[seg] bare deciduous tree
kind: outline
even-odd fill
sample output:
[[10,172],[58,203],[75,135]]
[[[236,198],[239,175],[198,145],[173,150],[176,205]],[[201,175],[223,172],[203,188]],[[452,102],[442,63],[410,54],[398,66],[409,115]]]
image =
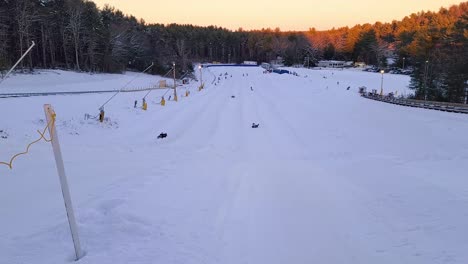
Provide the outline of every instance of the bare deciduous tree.
[[68,3],[68,8],[69,22],[68,27],[71,32],[73,40],[74,45],[75,57],[75,66],[76,70],[81,70],[79,61],[80,37],[81,32],[82,28],[82,16],[84,9],[83,2],[79,0],[70,0]]

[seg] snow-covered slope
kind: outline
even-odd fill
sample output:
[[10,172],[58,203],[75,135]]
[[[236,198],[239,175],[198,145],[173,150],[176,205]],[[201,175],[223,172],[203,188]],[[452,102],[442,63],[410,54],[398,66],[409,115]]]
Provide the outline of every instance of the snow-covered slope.
[[[263,74],[260,68],[227,68],[206,69],[207,88],[199,93],[195,83],[189,86],[190,96],[162,107],[158,103],[165,90],[150,93],[148,112],[133,108],[133,101],[141,99],[144,93],[122,93],[106,106],[106,115],[111,120],[104,124],[82,119],[85,113],[97,114],[97,108],[109,98],[109,94],[0,99],[0,128],[8,137],[0,140],[0,160],[5,160],[38,136],[36,130],[44,127],[42,104],[51,102],[57,113],[57,125],[82,242],[87,254],[79,263],[382,263],[468,263],[468,180],[465,175],[468,168],[468,116],[392,105],[361,98],[356,91],[357,86],[380,87],[380,74],[373,74],[374,78],[351,72],[333,73],[302,69],[299,77],[291,75]],[[31,153],[18,159],[11,170],[0,165],[0,263],[67,263],[73,260],[73,250],[50,143],[33,145]],[[405,89],[406,84],[395,75],[385,75],[385,83],[397,89]],[[29,90],[30,77],[22,76],[16,80],[18,89]],[[216,85],[211,84],[212,75],[229,74]],[[105,86],[101,81],[82,84],[94,88]],[[164,141],[156,138],[162,131],[169,135]],[[260,123],[259,129],[251,129],[252,123]]]
[[381,84],[385,94],[392,92],[397,95],[407,96],[415,93],[409,89],[410,76],[384,73],[383,78],[383,84],[382,81],[382,75],[378,73],[362,71],[362,69],[353,69],[355,68],[347,69],[322,69],[318,70],[318,68],[311,69],[297,68],[284,68],[298,74],[302,77],[308,78],[310,82],[317,86],[325,88],[328,86],[330,88],[343,89],[349,87],[353,91],[358,91],[360,86],[366,86],[369,93],[374,88],[380,93]]

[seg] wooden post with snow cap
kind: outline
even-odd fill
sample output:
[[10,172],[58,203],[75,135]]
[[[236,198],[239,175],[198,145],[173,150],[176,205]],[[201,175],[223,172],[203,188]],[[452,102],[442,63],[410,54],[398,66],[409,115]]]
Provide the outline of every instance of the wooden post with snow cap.
[[51,138],[51,142],[53,149],[55,159],[61,187],[63,197],[72,238],[74,244],[75,254],[75,259],[76,261],[80,259],[82,255],[77,226],[74,213],[69,189],[67,179],[65,174],[65,170],[64,165],[57,133],[56,129],[55,122],[56,115],[51,105],[47,104],[44,105],[44,109],[47,121],[49,133]]

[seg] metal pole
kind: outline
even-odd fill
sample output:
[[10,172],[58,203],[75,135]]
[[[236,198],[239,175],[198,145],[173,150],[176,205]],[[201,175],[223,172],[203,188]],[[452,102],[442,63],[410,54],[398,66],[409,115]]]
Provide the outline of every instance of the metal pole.
[[[141,76],[138,75],[133,78],[133,79],[128,82],[119,90],[106,101],[99,109],[104,109],[104,106],[108,103],[124,89],[131,83],[135,80]],[[153,62],[150,66],[145,69],[142,73],[144,73],[146,72],[154,66],[154,64]]]
[[404,71],[405,67],[405,57],[403,57],[403,64],[402,68]]
[[28,49],[14,65],[7,73],[1,80],[0,78],[0,84],[4,81],[17,66],[25,57],[32,49],[35,45],[35,43],[33,40],[32,43],[30,47]]
[[76,261],[80,259],[82,255],[77,226],[74,213],[69,189],[67,179],[65,174],[65,170],[58,137],[56,129],[55,122],[56,115],[51,105],[48,104],[44,105],[44,109],[47,121],[49,125],[48,129],[51,137],[51,142],[53,149],[55,159],[61,187],[68,220],[74,246],[75,252],[75,259]]

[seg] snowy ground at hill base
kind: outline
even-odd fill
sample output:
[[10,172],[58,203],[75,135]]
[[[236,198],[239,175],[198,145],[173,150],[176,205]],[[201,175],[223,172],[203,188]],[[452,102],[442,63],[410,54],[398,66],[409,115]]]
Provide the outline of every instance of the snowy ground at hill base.
[[93,74],[59,70],[38,70],[33,74],[16,74],[11,76],[4,81],[0,87],[0,94],[11,93],[30,93],[53,92],[88,91],[119,90],[123,88],[127,83],[131,82],[126,89],[143,89],[153,87],[158,84],[158,81],[162,79],[148,74],[142,74],[134,72],[127,72],[124,74]]
[[[38,136],[35,130],[45,127],[42,105],[51,102],[57,113],[57,125],[81,239],[86,255],[77,263],[347,263],[468,263],[468,257],[468,138],[468,116],[392,105],[361,98],[356,91],[361,84],[371,89],[380,89],[381,74],[364,72],[294,69],[300,76],[264,74],[260,68],[226,68],[204,69],[206,89],[198,93],[196,82],[179,90],[179,95],[190,89],[191,95],[161,107],[158,102],[165,91],[154,91],[150,95],[148,112],[133,108],[133,101],[142,99],[143,93],[121,93],[106,108],[106,115],[111,120],[104,124],[82,119],[85,113],[97,114],[97,109],[111,94],[101,94],[0,99],[0,131],[0,161],[6,160]],[[13,171],[0,165],[0,264],[28,263],[51,264],[73,262],[73,250],[50,143],[42,142],[33,146],[30,153],[15,160]],[[51,83],[75,90],[119,87],[126,77],[119,75],[99,75],[70,78],[73,85],[63,84],[69,79],[68,72],[59,75],[19,76],[9,80],[18,90],[49,89]],[[408,76],[384,75],[384,85],[402,93],[407,92]],[[216,85],[210,83],[214,77],[226,72],[230,74]],[[149,83],[158,82],[153,75],[138,79]],[[165,140],[155,139],[161,131],[169,134]],[[258,129],[251,129],[252,122],[261,124]]]

